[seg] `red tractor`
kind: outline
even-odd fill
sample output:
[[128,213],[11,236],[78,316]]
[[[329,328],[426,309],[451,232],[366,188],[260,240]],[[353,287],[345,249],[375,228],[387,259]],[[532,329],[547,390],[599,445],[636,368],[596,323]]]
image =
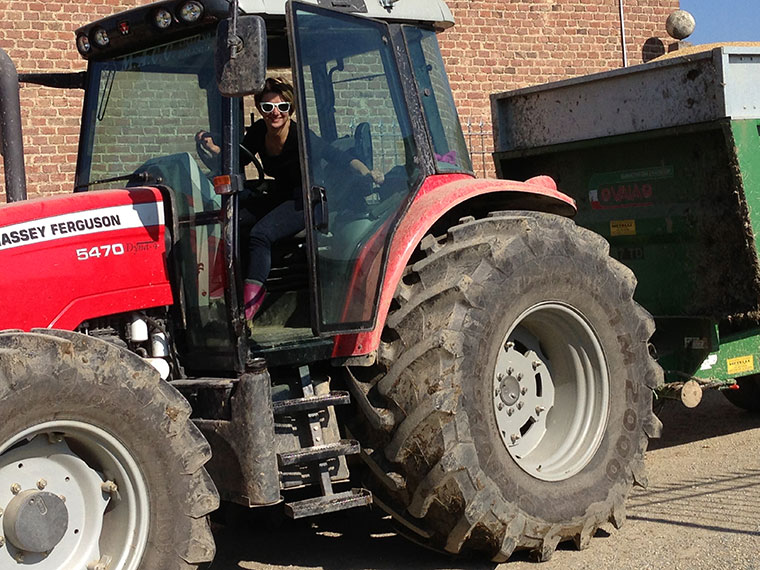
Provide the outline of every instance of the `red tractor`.
[[[443,0],[355,0],[269,1],[165,0],[104,18],[77,30],[75,44],[88,63],[86,73],[19,76],[6,56],[2,62],[2,121],[8,204],[0,207],[0,551],[0,568],[19,562],[38,569],[168,570],[193,568],[214,558],[215,548],[207,517],[223,501],[305,517],[375,502],[413,539],[452,553],[478,551],[497,562],[524,548],[547,560],[560,541],[573,540],[582,549],[603,523],[621,524],[631,485],[644,482],[643,451],[660,426],[651,409],[651,392],[662,376],[647,350],[653,319],[632,300],[636,280],[628,269],[610,258],[605,240],[573,224],[574,203],[545,176],[523,182],[475,179],[435,35],[454,23]],[[292,74],[297,100],[305,231],[275,245],[266,301],[249,332],[241,310],[247,219],[271,208],[272,180],[239,163],[250,95],[259,91],[267,74]],[[74,193],[26,201],[16,81],[85,90]],[[325,164],[315,147],[315,136],[384,174],[381,184]],[[201,130],[212,133],[222,150],[217,161],[203,160],[194,135]]]

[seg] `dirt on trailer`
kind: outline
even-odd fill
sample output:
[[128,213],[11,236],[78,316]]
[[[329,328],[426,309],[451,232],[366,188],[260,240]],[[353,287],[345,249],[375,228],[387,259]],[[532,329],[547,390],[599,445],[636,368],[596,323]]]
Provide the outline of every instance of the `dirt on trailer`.
[[209,570],[394,570],[406,567],[421,570],[582,570],[632,570],[653,569],[713,570],[717,568],[760,570],[760,453],[760,417],[734,407],[719,392],[708,392],[698,408],[689,411],[678,402],[669,401],[659,413],[664,425],[663,437],[651,443],[646,459],[649,476],[648,489],[635,489],[627,503],[628,520],[620,531],[607,526],[600,529],[588,549],[578,552],[572,544],[562,544],[549,562],[538,564],[518,552],[505,565],[453,558],[423,549],[398,536],[380,510],[358,510],[306,521],[275,520],[262,514],[256,517],[230,517],[228,525],[214,524],[218,548],[217,559]]

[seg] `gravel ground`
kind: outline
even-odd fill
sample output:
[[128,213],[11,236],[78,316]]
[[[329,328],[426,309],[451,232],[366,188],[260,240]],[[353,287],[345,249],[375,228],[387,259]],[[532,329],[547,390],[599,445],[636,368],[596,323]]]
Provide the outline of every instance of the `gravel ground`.
[[730,405],[720,393],[707,393],[699,408],[688,410],[672,401],[659,413],[665,427],[662,439],[651,443],[646,460],[649,476],[649,488],[634,490],[627,504],[628,520],[620,531],[604,526],[587,549],[579,553],[571,544],[561,546],[550,561],[539,565],[520,552],[507,563],[499,565],[447,557],[413,545],[395,534],[379,511],[366,509],[339,513],[309,522],[295,521],[275,522],[249,519],[227,526],[215,525],[219,555],[210,570],[317,570],[387,570],[401,568],[421,570],[521,570],[636,569],[709,570],[723,568],[735,570],[760,570],[760,416],[744,412]]

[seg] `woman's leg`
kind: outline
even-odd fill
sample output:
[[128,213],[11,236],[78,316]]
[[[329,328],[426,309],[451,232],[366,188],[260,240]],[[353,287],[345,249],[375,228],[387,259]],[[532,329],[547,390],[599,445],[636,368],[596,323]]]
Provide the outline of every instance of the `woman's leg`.
[[250,233],[249,250],[249,260],[246,281],[254,281],[261,284],[265,283],[271,268],[271,247],[274,242],[297,233],[305,227],[303,210],[295,210],[295,200],[289,200],[276,207],[255,224]]
[[263,303],[265,291],[264,284],[269,274],[271,267],[271,248],[273,243],[296,233],[305,227],[303,211],[295,210],[295,201],[291,200],[280,205],[275,208],[254,225],[250,234],[248,271],[244,286],[245,315],[247,320],[251,321]]

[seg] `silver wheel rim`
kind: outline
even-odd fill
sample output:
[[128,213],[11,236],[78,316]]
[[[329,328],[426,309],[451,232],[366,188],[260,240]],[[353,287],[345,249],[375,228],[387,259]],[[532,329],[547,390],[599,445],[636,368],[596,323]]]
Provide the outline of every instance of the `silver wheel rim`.
[[[83,422],[62,420],[43,423],[24,430],[0,445],[0,524],[3,545],[0,549],[0,569],[20,564],[41,570],[80,570],[86,568],[117,570],[138,570],[147,543],[149,524],[149,506],[147,485],[135,460],[123,444],[105,430]],[[16,513],[20,497],[28,497],[54,503],[59,512],[65,507],[65,518],[42,524],[42,530],[55,532],[56,538],[49,540],[44,552],[30,551],[19,547],[35,542],[34,518],[24,518]],[[16,528],[28,529],[22,533],[15,533]],[[47,537],[49,532],[39,532]],[[59,531],[63,536],[57,540]]]
[[507,451],[520,468],[535,478],[547,481],[563,480],[578,474],[591,460],[598,449],[606,430],[609,404],[609,376],[604,352],[596,334],[581,313],[566,304],[548,302],[535,305],[522,313],[505,336],[497,357],[493,378],[493,408],[498,429]]

